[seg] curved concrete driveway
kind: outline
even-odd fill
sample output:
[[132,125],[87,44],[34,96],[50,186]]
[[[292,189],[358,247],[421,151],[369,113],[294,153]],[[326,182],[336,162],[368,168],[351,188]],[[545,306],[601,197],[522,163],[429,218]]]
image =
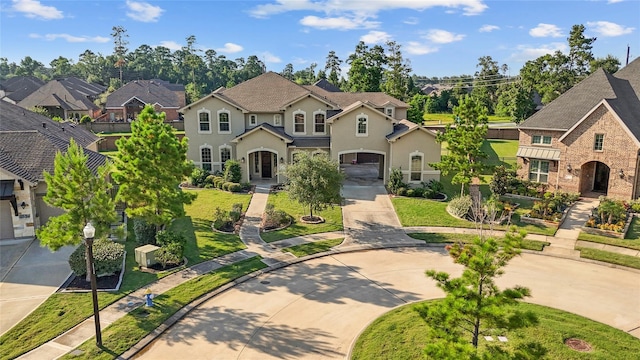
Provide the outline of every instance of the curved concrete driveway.
[[[364,327],[380,315],[397,306],[414,301],[442,296],[440,290],[424,276],[424,270],[432,268],[458,274],[462,270],[442,252],[421,248],[408,248],[339,254],[309,261],[266,274],[244,283],[210,300],[181,320],[142,352],[139,357],[145,359],[168,359],[188,357],[192,359],[296,359],[345,358],[353,341]],[[498,280],[499,286],[525,285],[531,289],[533,296],[528,301],[569,311],[610,325],[640,337],[640,284],[638,273],[570,260],[530,254],[524,254],[509,265],[504,276]]]

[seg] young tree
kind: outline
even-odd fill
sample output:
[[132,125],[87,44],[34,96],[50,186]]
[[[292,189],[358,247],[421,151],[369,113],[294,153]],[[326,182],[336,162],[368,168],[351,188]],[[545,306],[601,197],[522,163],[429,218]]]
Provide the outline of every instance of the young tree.
[[309,217],[313,220],[313,212],[322,210],[330,206],[341,202],[340,188],[344,177],[339,168],[339,164],[335,160],[331,160],[327,155],[321,154],[312,155],[305,153],[299,153],[296,157],[294,163],[286,166],[283,174],[289,179],[288,192],[290,198],[309,208]]
[[116,60],[114,65],[119,69],[119,75],[120,83],[123,84],[123,67],[126,65],[125,56],[128,50],[127,46],[128,42],[126,39],[128,35],[125,28],[121,26],[113,26],[111,35],[114,40],[114,55],[116,56]]
[[495,108],[495,113],[500,116],[507,116],[511,117],[511,120],[518,124],[531,115],[532,115],[535,110],[535,104],[533,101],[533,95],[531,90],[527,90],[521,83],[513,83],[509,84],[502,84],[498,91],[498,102]]
[[[445,292],[445,297],[440,303],[415,307],[421,317],[429,323],[438,341],[428,344],[425,351],[430,357],[440,359],[476,359],[492,357],[480,357],[477,352],[480,335],[491,334],[496,335],[495,331],[501,331],[523,327],[536,322],[535,315],[527,312],[512,311],[509,307],[516,304],[518,300],[531,295],[529,289],[519,286],[502,290],[495,284],[495,279],[504,273],[504,268],[510,260],[521,253],[519,248],[525,232],[518,233],[513,228],[500,243],[492,238],[477,237],[471,244],[455,243],[449,252],[455,263],[465,266],[460,278],[451,278],[449,273],[427,270],[426,275],[436,281],[437,286]],[[488,352],[495,352],[505,354],[503,350],[489,347]]]
[[52,218],[44,225],[37,229],[36,234],[42,245],[48,247],[54,251],[66,245],[76,245],[83,241],[83,228],[90,221],[96,230],[95,239],[109,234],[111,224],[117,221],[115,207],[110,190],[112,186],[107,179],[109,174],[110,164],[105,164],[98,169],[97,174],[93,173],[87,165],[88,157],[83,150],[72,138],[66,153],[58,152],[55,157],[53,175],[44,170],[43,174],[47,185],[47,193],[43,200],[50,205],[65,210],[63,214]]
[[464,96],[460,101],[460,105],[454,108],[454,123],[447,125],[445,131],[437,135],[436,141],[440,143],[446,142],[448,154],[441,156],[441,162],[429,164],[436,169],[441,171],[444,176],[453,173],[452,183],[461,185],[461,195],[464,195],[464,186],[470,183],[473,178],[480,175],[486,166],[482,161],[487,155],[481,150],[488,128],[487,110],[483,107],[471,96]]
[[193,165],[186,159],[187,143],[187,138],[179,140],[171,126],[164,123],[164,113],[160,114],[155,113],[153,107],[148,105],[142,111],[136,120],[131,123],[131,136],[127,138],[122,138],[116,141],[118,149],[115,158],[115,170],[113,174],[114,180],[119,184],[119,188],[116,199],[127,204],[127,215],[132,218],[141,218],[150,224],[155,225],[157,230],[162,230],[174,219],[184,216],[184,204],[190,203],[196,196],[179,190],[179,184],[192,173]]

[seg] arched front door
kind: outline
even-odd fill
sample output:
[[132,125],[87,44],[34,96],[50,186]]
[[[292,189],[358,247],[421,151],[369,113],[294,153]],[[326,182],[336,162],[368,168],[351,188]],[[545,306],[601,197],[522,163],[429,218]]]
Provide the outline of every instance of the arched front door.
[[603,163],[598,161],[593,161],[584,164],[581,168],[581,184],[580,189],[581,193],[592,192],[602,193],[606,195],[608,190],[610,171],[610,167]]

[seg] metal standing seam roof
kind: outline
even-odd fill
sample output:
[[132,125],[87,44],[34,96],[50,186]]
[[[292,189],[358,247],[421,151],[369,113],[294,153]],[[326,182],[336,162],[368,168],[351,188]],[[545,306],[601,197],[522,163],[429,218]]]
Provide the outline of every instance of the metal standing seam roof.
[[519,146],[516,156],[518,157],[539,159],[552,160],[560,160],[560,150],[553,148],[546,148],[523,146]]

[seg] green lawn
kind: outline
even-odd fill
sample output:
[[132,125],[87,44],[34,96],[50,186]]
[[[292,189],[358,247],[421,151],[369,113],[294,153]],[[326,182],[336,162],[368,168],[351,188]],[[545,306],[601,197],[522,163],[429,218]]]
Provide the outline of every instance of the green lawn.
[[[457,242],[468,243],[472,242],[476,237],[476,235],[468,234],[433,233],[408,233],[407,235],[415,239],[422,240],[428,243],[453,243]],[[536,240],[523,239],[521,248],[524,249],[538,251],[542,251],[544,247],[550,243]],[[502,239],[502,237],[497,237],[497,239]]]
[[620,265],[637,269],[640,269],[640,257],[625,255],[601,250],[589,248],[580,247],[576,247],[576,250],[580,250],[580,257],[583,258],[595,260]]
[[335,239],[324,240],[303,244],[293,246],[281,249],[290,253],[297,257],[302,257],[318,253],[324,252],[329,250],[333,247],[341,244],[344,238],[339,238]]
[[[423,115],[424,123],[425,125],[429,125],[444,124],[453,123],[454,115],[450,113],[426,113]],[[511,122],[511,118],[507,116],[508,117],[504,117],[493,115],[488,116],[488,122]]]
[[288,227],[281,230],[261,233],[261,236],[264,241],[269,242],[305,235],[343,230],[341,206],[337,205],[320,212],[314,214],[324,218],[326,222],[319,224],[307,224],[299,222],[300,216],[309,215],[308,209],[303,207],[298,203],[290,200],[286,191],[281,191],[269,194],[268,203],[274,205],[275,209],[283,210],[293,218],[293,223]]
[[[497,342],[489,343],[481,337],[480,351],[490,344],[511,350],[534,343],[541,345],[547,353],[542,357],[530,357],[535,358],[573,360],[578,359],[603,360],[607,359],[626,360],[637,359],[640,352],[640,340],[625,332],[574,314],[534,304],[520,303],[516,309],[522,311],[532,311],[538,317],[538,325],[511,331],[505,334],[508,339],[506,343]],[[430,327],[418,314],[414,309],[414,303],[393,310],[374,321],[357,339],[352,354],[352,360],[369,359],[399,360],[424,358],[423,349],[430,340]],[[593,350],[588,353],[581,353],[566,347],[563,342],[568,338],[579,338],[592,345]]]
[[487,154],[486,164],[493,166],[497,166],[501,165],[513,167],[516,165],[516,155],[519,143],[518,140],[487,139],[482,145],[481,150]]
[[154,307],[140,307],[119,319],[103,330],[103,348],[101,349],[96,346],[94,337],[88,340],[77,348],[83,351],[81,355],[76,356],[68,354],[61,359],[112,359],[125,352],[170,317],[183,307],[200,297],[235,279],[266,267],[259,257],[255,257],[234,264],[228,265],[212,272],[198,277],[181,284],[154,298]]

